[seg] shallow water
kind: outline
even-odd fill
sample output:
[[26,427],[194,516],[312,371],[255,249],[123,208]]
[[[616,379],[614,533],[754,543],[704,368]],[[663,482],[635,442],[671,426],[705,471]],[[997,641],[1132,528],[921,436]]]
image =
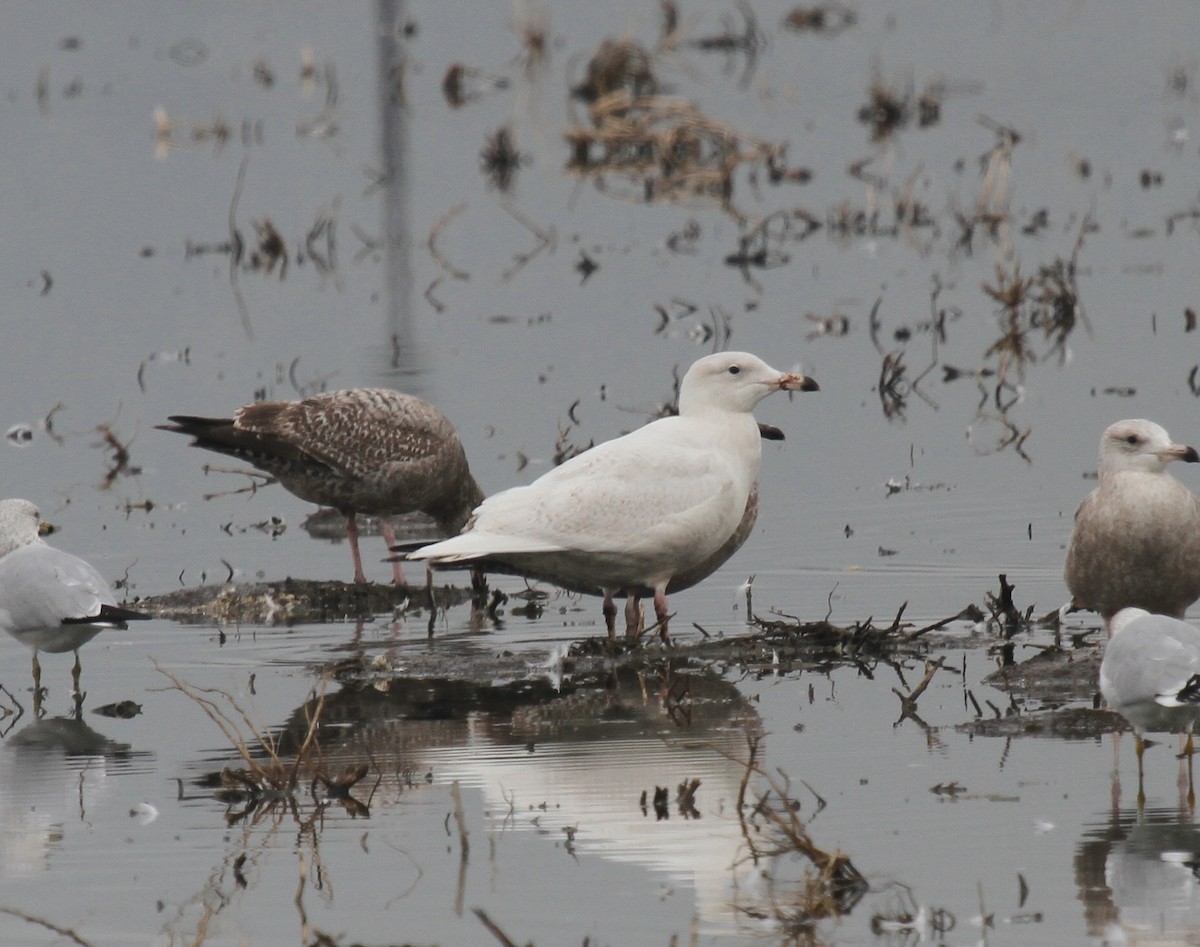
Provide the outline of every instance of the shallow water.
[[[568,173],[564,129],[586,125],[585,107],[565,95],[606,36],[659,42],[656,3],[548,6],[548,60],[527,65],[514,24],[541,8],[508,4],[292,5],[287,16],[232,7],[163,11],[157,3],[27,9],[4,35],[0,207],[14,227],[0,270],[7,297],[2,429],[26,425],[4,444],[7,495],[30,497],[64,530],[55,539],[136,596],[236,578],[348,578],[349,551],[300,529],[311,508],[276,487],[228,496],[248,481],[154,426],[171,413],[223,414],[250,400],[355,385],[394,385],[433,400],[456,424],[485,491],[527,481],[548,467],[561,431],[576,445],[634,428],[672,396],[672,372],[714,347],[703,327],[728,325],[729,343],[818,378],[821,392],[765,401],[758,415],[788,436],[763,448],[761,521],[744,549],[707,582],[674,598],[676,638],[746,631],[743,585],[752,574],[755,613],[887,626],[906,601],[905,620],[923,626],[984,602],[1006,573],[1019,608],[1043,614],[1067,599],[1060,572],[1073,509],[1090,487],[1098,433],[1115,418],[1147,415],[1194,444],[1194,353],[1184,310],[1197,308],[1195,8],[1000,3],[868,6],[836,36],[783,30],[784,3],[756,3],[757,54],[707,52],[688,41],[746,28],[740,4],[682,4],[679,43],[651,60],[666,90],[747,136],[787,145],[787,163],[813,170],[807,185],[737,172],[733,195],[746,224],[707,199],[647,205],[638,184],[610,175],[603,190]],[[217,629],[154,621],[92,641],[82,653],[86,714],[72,723],[68,658],[44,658],[48,719],[31,716],[28,652],[0,640],[1,682],[26,709],[0,740],[0,904],[69,930],[89,944],[312,943],[320,931],[349,943],[486,944],[479,907],[517,943],[685,943],[1082,943],[1161,922],[1180,943],[1197,938],[1195,882],[1171,852],[1194,851],[1194,820],[1168,739],[1147,753],[1147,807],[1138,816],[1130,740],[1115,762],[1111,738],[974,738],[954,728],[1009,697],[978,683],[996,665],[995,630],[954,623],[945,666],[904,722],[896,694],[921,680],[919,661],[831,669],[693,672],[693,718],[671,719],[653,693],[623,681],[615,720],[594,712],[546,722],[547,654],[599,629],[598,603],[559,596],[539,615],[474,626],[464,605],[439,616],[431,643],[423,613],[369,624]],[[335,663],[382,656],[398,679],[390,692],[327,681],[329,768],[369,757],[370,817],[340,809],[258,812],[236,824],[196,778],[235,761],[227,739],[150,662],[193,684],[228,690],[264,730],[289,726]],[[815,843],[847,854],[872,887],[844,917],[795,931],[776,917],[800,865],[783,858],[755,876],[734,806],[747,734],[760,733],[763,767],[787,773]],[[997,269],[1030,277],[1077,250],[1076,267],[1085,318],[1057,352],[1039,327],[1025,337],[1034,358],[1010,367],[1007,421],[1027,438],[1004,447],[992,376],[948,378],[945,368],[998,371]],[[939,92],[940,120],[875,142],[857,116],[874,77],[897,94]],[[290,248],[287,272],[231,268],[224,252],[232,218],[246,240],[268,219]],[[752,221],[800,208],[826,225],[802,240],[775,217],[765,267],[727,265]],[[512,652],[494,688],[434,681],[411,668]],[[524,159],[507,198],[483,179],[484,139],[507,124]],[[453,62],[509,81],[457,109],[446,103],[441,80]],[[697,814],[642,812],[640,793],[695,778]],[[39,923],[0,912],[0,942],[68,942]],[[949,932],[872,925],[922,908],[954,917]],[[1006,210],[1009,223],[964,243],[958,215]],[[932,224],[890,229],[899,195],[921,201]],[[907,366],[890,402],[878,392],[885,353]],[[134,720],[100,718],[90,710],[125,697],[144,707]],[[457,780],[471,848],[462,858],[449,787]],[[811,315],[848,317],[847,334],[814,338]],[[996,164],[997,125],[1017,130],[1008,164]],[[1031,657],[1049,634],[1022,632],[1015,657]],[[875,227],[833,227],[877,206]],[[312,47],[317,80],[301,78],[302,48]],[[178,124],[156,141],[154,108]],[[383,557],[381,540],[365,539],[366,562]],[[526,221],[553,237],[542,249]]]

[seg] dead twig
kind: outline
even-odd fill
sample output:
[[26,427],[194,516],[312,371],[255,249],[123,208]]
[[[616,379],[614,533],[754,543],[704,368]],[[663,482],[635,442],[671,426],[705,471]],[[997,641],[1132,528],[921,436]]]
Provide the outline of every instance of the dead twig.
[[482,908],[474,908],[473,912],[493,937],[504,947],[518,947],[518,945],[501,930]]
[[907,695],[896,688],[892,688],[893,693],[897,695],[901,702],[901,716],[897,724],[910,717],[916,718],[917,702],[928,686],[936,672],[942,668],[946,659],[944,655],[935,661],[927,661],[925,674],[921,682]]
[[0,912],[44,928],[61,937],[67,938],[81,947],[93,947],[92,942],[84,939],[73,930],[59,926],[47,920],[17,909],[5,906],[0,906]]
[[468,273],[453,266],[441,252],[437,245],[437,241],[443,229],[457,216],[466,209],[468,203],[462,202],[443,214],[433,226],[427,238],[427,246],[435,262],[448,274],[453,278],[466,281],[470,278]]
[[514,254],[514,264],[502,273],[502,280],[507,281],[539,254],[548,249],[553,253],[556,246],[557,235],[555,229],[552,225],[548,230],[541,228],[520,212],[506,200],[500,206],[514,219],[533,235],[536,241],[535,247],[529,251]]
[[256,494],[258,490],[277,482],[276,478],[259,471],[247,468],[228,468],[204,463],[202,470],[204,474],[213,473],[224,473],[244,476],[251,481],[248,485],[237,489],[204,494],[202,498],[207,501],[222,497],[231,496],[243,493]]

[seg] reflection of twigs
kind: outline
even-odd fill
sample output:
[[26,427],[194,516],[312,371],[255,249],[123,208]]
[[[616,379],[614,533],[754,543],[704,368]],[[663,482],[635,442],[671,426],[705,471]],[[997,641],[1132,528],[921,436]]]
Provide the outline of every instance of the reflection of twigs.
[[881,356],[886,354],[885,353],[878,337],[881,324],[879,317],[879,313],[882,303],[882,297],[879,297],[874,303],[868,316],[868,321],[869,335],[873,344]]
[[384,838],[384,844],[408,858],[416,872],[416,877],[408,888],[396,895],[383,905],[385,910],[389,910],[395,901],[405,898],[413,891],[423,878],[423,871],[416,859],[406,850],[398,847]]
[[44,431],[54,441],[61,446],[64,442],[62,436],[55,433],[53,429],[53,416],[60,411],[65,409],[65,405],[60,401],[48,411],[43,420],[42,425]]
[[322,77],[326,87],[326,97],[322,109],[314,118],[297,123],[296,130],[297,136],[325,140],[333,138],[339,130],[334,116],[338,98],[338,84],[333,62],[325,62]]
[[363,245],[355,253],[352,261],[356,264],[360,263],[368,257],[380,251],[383,244],[382,238],[372,236],[352,221],[349,226],[351,231]]
[[230,281],[243,329],[248,340],[254,340],[254,334],[250,323],[248,309],[240,291],[238,283],[238,272],[244,249],[244,242],[236,224],[236,214],[242,191],[249,160],[248,153],[241,162],[235,183],[228,214],[228,225],[231,249],[230,258]]
[[[811,878],[799,904],[791,903],[785,908],[777,909],[781,915],[810,922],[814,919],[845,914],[859,901],[867,889],[867,882],[848,857],[837,851],[829,852],[818,847],[812,840],[798,815],[799,803],[789,795],[786,775],[781,773],[784,785],[754,762],[758,738],[747,736],[752,756],[744,763],[715,746],[716,752],[728,759],[736,761],[745,767],[737,811],[748,853],[741,861],[750,861],[757,865],[765,858],[800,853],[817,869],[817,878]],[[766,781],[768,788],[753,806],[746,806],[744,800],[751,773]],[[776,831],[774,837],[763,833],[760,825],[750,824],[757,818],[763,818]],[[821,808],[825,802],[813,792]]]
[[96,426],[96,431],[102,435],[103,443],[112,453],[109,469],[105,473],[100,489],[108,490],[120,475],[128,471],[130,458],[128,444],[121,442],[113,432],[107,423],[103,423]]
[[896,350],[885,354],[881,364],[880,373],[877,389],[884,415],[887,420],[905,420],[906,397],[910,387],[905,379],[906,369],[903,360],[903,350]]
[[[1082,220],[1075,244],[1072,251],[1069,263],[1071,279],[1073,284],[1077,269],[1077,260],[1084,242],[1085,236],[1094,226],[1090,211]],[[1078,316],[1089,336],[1093,336],[1093,331],[1083,305],[1079,301],[1077,309]]]
[[455,267],[443,256],[437,245],[437,240],[446,225],[466,208],[466,202],[462,202],[443,214],[434,225],[427,238],[427,246],[435,262],[447,273],[455,279],[464,280],[470,279],[468,273]]
[[[332,276],[336,287],[340,290],[342,286],[341,278],[338,269],[336,246],[336,229],[338,212],[340,208],[341,196],[336,195],[328,211],[321,210],[305,238],[305,245],[309,258],[322,276]],[[324,236],[324,247],[320,247],[320,240]]]
[[745,90],[753,77],[757,63],[757,55],[762,48],[765,41],[752,10],[743,0],[738,0],[738,6],[743,18],[744,26],[742,33],[737,33],[727,17],[723,23],[724,33],[688,40],[686,45],[702,51],[722,52],[728,57],[740,52],[745,58],[745,65],[738,82],[739,89]]
[[[301,765],[308,767],[327,784],[337,783],[324,776],[320,766],[317,735],[324,704],[324,692],[318,693],[314,706],[306,706],[306,726],[303,737],[290,765],[280,757],[278,739],[257,727],[231,693],[217,688],[203,688],[187,683],[164,669],[151,658],[155,668],[171,682],[171,689],[177,690],[197,704],[222,733],[245,764],[246,771],[224,771],[223,778],[255,798],[284,799],[294,810],[295,802],[292,795],[298,785]],[[247,743],[252,738],[266,758],[266,763],[256,759]],[[211,695],[221,698],[226,707]]]
[[751,773],[756,770],[756,758],[761,737],[747,733],[747,741],[749,754],[745,766],[739,787],[737,809],[739,813],[744,812],[746,793]]
[[0,738],[6,737],[19,720],[24,716],[24,707],[7,688],[0,682],[0,692],[6,695],[13,706],[11,708],[6,706],[2,708],[2,713],[0,713],[0,720],[4,720],[11,716],[13,721],[0,729]]
[[204,695],[214,694],[224,698],[241,720],[257,738],[273,764],[282,767],[282,763],[277,755],[274,741],[265,734],[259,733],[245,712],[228,692],[214,688],[200,688],[187,683],[164,669],[152,657],[151,664],[171,682],[173,688],[193,700],[218,727],[252,773],[257,777],[265,773],[263,766],[253,758],[237,721],[214,700]]
[[934,661],[927,661],[925,674],[921,682],[907,695],[896,688],[892,688],[893,693],[901,700],[901,720],[916,716],[917,702],[919,698],[927,688],[936,672],[945,664],[945,655]]
[[514,265],[502,274],[502,279],[506,281],[527,264],[540,253],[548,248],[553,252],[556,244],[556,230],[552,227],[548,230],[543,230],[518,211],[508,202],[502,202],[501,206],[510,216],[532,233],[538,243],[531,251],[514,254]]
[[317,376],[309,381],[301,381],[298,376],[297,370],[300,360],[300,356],[296,356],[289,365],[287,375],[290,383],[297,394],[304,398],[326,391],[328,382],[336,375],[336,371]]
[[931,294],[931,324],[932,352],[930,365],[911,382],[911,389],[936,411],[939,406],[918,387],[920,383],[938,364],[938,349],[939,341],[945,341],[945,313],[938,308],[937,301],[942,289],[940,280],[935,274],[934,281],[934,288]]
[[466,825],[465,815],[463,809],[459,783],[456,779],[450,786],[450,791],[454,804],[454,816],[459,835],[460,849],[460,857],[454,909],[455,915],[461,917],[465,893],[467,869],[469,861],[469,835]]
[[445,310],[445,305],[433,295],[433,291],[440,285],[444,278],[444,276],[435,277],[427,287],[423,294],[428,302],[433,306],[436,311],[440,313]]
[[465,816],[462,804],[461,793],[458,781],[454,780],[450,787],[451,796],[454,802],[454,816],[459,835],[461,857],[466,859],[469,853],[469,833],[466,826]]

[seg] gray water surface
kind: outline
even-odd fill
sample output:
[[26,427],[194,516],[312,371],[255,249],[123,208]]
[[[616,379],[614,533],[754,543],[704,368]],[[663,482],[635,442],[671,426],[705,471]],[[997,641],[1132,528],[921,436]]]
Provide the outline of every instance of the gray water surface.
[[[250,481],[154,426],[173,413],[226,414],[246,402],[358,385],[391,385],[429,398],[454,421],[485,491],[527,482],[550,467],[559,436],[581,446],[639,426],[673,396],[673,373],[720,344],[814,376],[820,393],[768,399],[757,414],[788,436],[763,448],[761,520],[747,545],[714,577],[673,599],[676,638],[747,632],[743,585],[752,574],[755,612],[839,623],[943,620],[1012,581],[1017,605],[1043,615],[1068,599],[1060,572],[1074,508],[1090,488],[1100,430],[1119,417],[1152,417],[1185,444],[1200,441],[1194,370],[1200,358],[1186,313],[1199,307],[1198,9],[1187,4],[864,4],[844,30],[796,32],[782,26],[788,3],[681,3],[675,41],[662,45],[658,3],[456,4],[60,5],[24,8],[3,33],[0,207],[11,234],[1,259],[6,495],[31,498],[63,529],[54,542],[90,560],[129,597],[234,579],[350,578],[346,544],[311,539],[300,525],[313,509],[276,486],[235,494]],[[708,715],[681,724],[646,690],[621,691],[633,717],[556,727],[526,719],[545,694],[547,654],[601,630],[598,602],[557,596],[543,614],[474,627],[466,606],[444,612],[429,643],[426,614],[349,624],[218,628],[153,621],[99,637],[82,651],[85,715],[70,721],[69,657],[44,658],[47,719],[29,713],[29,653],[5,638],[1,682],[26,710],[0,739],[0,940],[9,945],[83,942],[91,944],[491,943],[479,907],[516,943],[1104,944],[1152,930],[1166,943],[1197,939],[1195,880],[1172,852],[1195,851],[1195,826],[1169,739],[1147,753],[1146,809],[1136,812],[1133,749],[1106,738],[987,738],[954,729],[1010,699],[980,681],[996,667],[995,629],[959,621],[918,714],[902,722],[896,694],[921,680],[922,663],[701,675]],[[563,133],[590,127],[586,104],[567,95],[604,39],[634,39],[648,51],[661,91],[755,142],[786,147],[786,167],[810,169],[811,181],[772,183],[762,160],[738,166],[729,207],[707,196],[648,202],[636,176],[573,174]],[[150,661],[191,684],[227,691],[261,729],[286,728],[325,680],[331,767],[369,758],[370,817],[340,808],[263,811],[229,825],[225,806],[195,780],[236,760],[228,740]],[[798,864],[748,865],[736,807],[747,736],[761,735],[761,765],[786,774],[817,845],[848,854],[871,888],[846,916],[795,929],[782,919]],[[381,658],[402,682],[406,660],[527,653],[530,703],[387,697],[373,704],[329,675],[340,660]],[[1002,361],[1003,310],[987,290],[1060,266],[1083,305],[1069,334],[1021,322],[1025,358]],[[480,151],[505,126],[523,157],[507,195],[484,177]],[[697,817],[643,815],[641,792],[698,778]],[[859,117],[874,83],[915,111],[908,123],[877,139]],[[506,82],[452,108],[442,80],[454,63]],[[251,264],[264,220],[284,239],[288,267]],[[132,721],[98,717],[90,710],[126,697],[143,705]],[[531,59],[520,26],[546,25],[546,59]],[[462,858],[450,787],[457,781],[471,847]],[[378,538],[363,548],[372,579],[389,578]],[[1050,642],[1047,631],[1017,636],[1018,661]],[[939,103],[936,120],[921,128],[915,110],[922,93]],[[1081,613],[1067,627],[1099,640],[1098,618]],[[699,41],[728,33],[741,39],[727,52]],[[231,226],[248,244],[231,268]],[[835,315],[848,330],[810,335]],[[740,244],[765,219],[765,243]],[[885,363],[905,372],[881,386]]]

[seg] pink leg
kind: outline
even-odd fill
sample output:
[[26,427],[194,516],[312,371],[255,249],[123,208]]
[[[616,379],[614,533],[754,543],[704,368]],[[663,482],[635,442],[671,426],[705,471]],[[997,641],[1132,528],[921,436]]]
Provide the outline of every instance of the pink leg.
[[1137,805],[1139,814],[1143,811],[1145,806],[1144,777],[1143,762],[1144,748],[1144,741],[1142,735],[1135,731],[1135,743],[1138,766],[1138,786]]
[[358,530],[354,514],[350,514],[347,518],[347,537],[350,544],[355,573],[354,582],[358,584],[365,584],[367,580],[363,571],[358,541]]
[[626,630],[626,636],[629,641],[636,641],[640,636],[642,629],[640,602],[640,596],[632,594],[627,595],[625,608]]
[[602,611],[605,618],[608,635],[610,640],[615,640],[615,618],[617,611],[611,592],[606,591],[602,608]]
[[[382,530],[386,545],[389,550],[396,544],[395,532],[388,517],[384,516],[381,519]],[[407,586],[403,573],[400,560],[397,558],[393,562],[394,583],[398,586]]]
[[665,594],[665,586],[661,586],[655,589],[654,601],[655,611],[659,626],[659,633],[664,644],[670,644],[670,640],[668,632],[668,606]]

